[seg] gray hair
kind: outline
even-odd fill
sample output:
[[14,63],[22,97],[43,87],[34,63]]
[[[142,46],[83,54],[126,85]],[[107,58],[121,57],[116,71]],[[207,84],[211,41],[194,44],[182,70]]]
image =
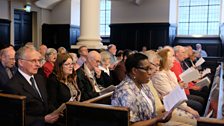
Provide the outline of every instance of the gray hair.
[[153,63],[155,59],[161,60],[161,57],[157,54],[158,53],[152,50],[149,50],[143,53],[147,56],[149,61]]
[[30,50],[29,51],[37,50],[31,46],[24,46],[20,48],[17,50],[15,57],[17,62],[18,60],[19,59],[25,59],[26,51]]
[[48,48],[45,55],[46,60],[51,54],[56,53],[57,55],[57,53],[56,49],[52,48]]

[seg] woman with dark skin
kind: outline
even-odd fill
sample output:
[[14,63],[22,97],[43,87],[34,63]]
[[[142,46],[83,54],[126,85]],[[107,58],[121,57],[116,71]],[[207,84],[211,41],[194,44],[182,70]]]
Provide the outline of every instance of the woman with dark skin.
[[166,122],[170,119],[171,115],[170,113],[168,117],[164,119],[163,120],[164,112],[160,115],[156,115],[155,108],[155,104],[154,97],[151,92],[148,86],[146,85],[149,81],[149,79],[151,75],[151,69],[148,57],[143,54],[139,53],[136,53],[131,55],[126,59],[125,66],[127,71],[127,75],[125,79],[118,85],[113,94],[112,99],[112,105],[117,106],[124,106],[129,108],[130,110],[130,120],[131,126],[145,126],[154,125],[158,123],[159,122]]

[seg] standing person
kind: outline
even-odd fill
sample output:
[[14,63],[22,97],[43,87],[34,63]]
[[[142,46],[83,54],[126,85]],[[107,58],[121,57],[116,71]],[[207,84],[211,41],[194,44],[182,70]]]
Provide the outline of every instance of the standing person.
[[47,88],[49,99],[50,106],[51,104],[53,108],[53,110],[58,108],[61,104],[66,102],[70,100],[71,101],[79,101],[81,96],[81,93],[77,85],[76,80],[76,74],[73,68],[73,61],[71,56],[67,53],[62,53],[64,54],[59,54],[55,63],[54,69],[52,74],[51,74],[47,80]]
[[11,80],[9,81],[5,90],[6,93],[10,93],[19,95],[26,96],[26,111],[25,115],[26,115],[25,125],[28,126],[44,126],[47,124],[52,124],[56,122],[59,116],[58,114],[52,115],[54,114],[48,114],[49,112],[47,95],[46,86],[46,82],[43,76],[37,74],[38,68],[40,67],[41,57],[40,53],[38,52],[33,48],[28,46],[24,46],[19,49],[16,53],[16,60],[18,64],[18,70]]
[[15,66],[15,52],[14,48],[10,45],[8,45],[4,47],[5,48],[1,50],[0,57],[1,57],[0,64],[0,90],[2,90],[4,86],[9,80],[10,79],[12,78],[15,73],[17,69]]
[[53,48],[48,48],[48,49],[45,55],[46,61],[44,65],[42,67],[44,73],[46,78],[48,78],[48,76],[52,73],[54,66],[54,62],[56,61],[57,57],[57,51]]
[[164,113],[160,115],[156,115],[154,96],[152,94],[147,84],[149,81],[150,76],[151,72],[150,64],[147,57],[143,54],[139,53],[135,53],[135,54],[129,56],[126,61],[125,64],[127,72],[127,75],[125,79],[118,85],[113,94],[111,99],[111,104],[114,106],[124,106],[129,108],[130,112],[130,120],[131,126],[143,126],[154,125],[158,123],[159,122],[166,122],[170,119],[171,115],[167,117],[169,118],[163,119]]

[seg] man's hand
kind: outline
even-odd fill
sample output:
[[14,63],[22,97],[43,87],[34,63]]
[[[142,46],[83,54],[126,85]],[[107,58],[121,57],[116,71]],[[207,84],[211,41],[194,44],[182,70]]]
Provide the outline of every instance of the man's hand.
[[55,123],[58,119],[60,114],[49,114],[44,117],[46,123],[50,123],[51,124]]

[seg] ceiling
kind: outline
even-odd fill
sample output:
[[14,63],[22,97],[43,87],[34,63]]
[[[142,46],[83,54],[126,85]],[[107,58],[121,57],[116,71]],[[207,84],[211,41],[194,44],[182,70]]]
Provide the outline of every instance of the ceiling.
[[34,3],[36,6],[42,8],[47,9],[51,9],[58,3],[62,1],[63,0],[36,0]]

